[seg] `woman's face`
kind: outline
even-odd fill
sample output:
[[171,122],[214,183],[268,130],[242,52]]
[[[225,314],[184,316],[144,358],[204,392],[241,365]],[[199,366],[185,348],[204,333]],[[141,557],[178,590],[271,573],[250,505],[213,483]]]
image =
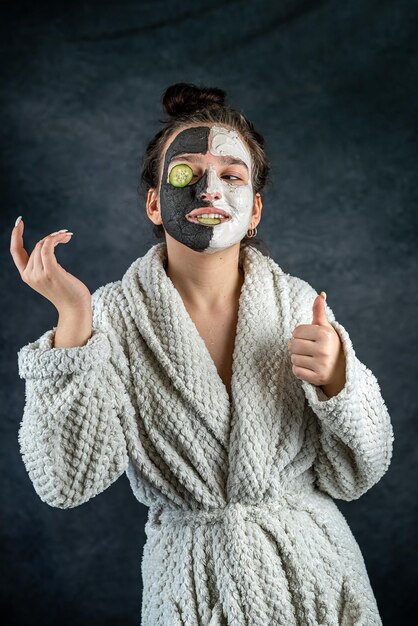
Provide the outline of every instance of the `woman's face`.
[[[245,236],[250,224],[253,210],[254,196],[252,181],[252,158],[246,145],[235,131],[219,125],[205,126],[191,126],[179,132],[169,143],[165,151],[162,174],[160,182],[160,202],[162,223],[169,235],[181,243],[198,252],[212,253],[229,247],[241,241]],[[187,164],[193,171],[193,178],[185,187],[175,187],[168,181],[172,168],[180,164]],[[220,223],[207,225],[198,221],[195,215],[198,209],[204,209],[203,214],[212,215],[218,210],[222,214]]]

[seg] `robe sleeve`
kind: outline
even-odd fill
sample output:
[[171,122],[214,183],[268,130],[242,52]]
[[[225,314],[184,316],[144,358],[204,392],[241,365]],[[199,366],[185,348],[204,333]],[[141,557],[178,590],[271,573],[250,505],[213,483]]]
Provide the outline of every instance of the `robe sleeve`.
[[128,363],[117,334],[118,318],[105,296],[109,294],[109,283],[96,291],[92,297],[92,335],[84,346],[67,348],[52,348],[56,327],[47,331],[37,340],[22,347],[18,353],[18,369],[20,378],[25,379],[25,404],[18,434],[21,456],[35,490],[43,502],[62,509],[77,507],[102,492],[124,473],[128,465],[127,447],[121,420],[124,412],[133,410],[125,385]]
[[[339,335],[342,342],[346,366],[346,385],[337,395],[330,398],[317,386],[301,379],[301,384],[305,394],[305,411],[314,413],[319,421],[318,450],[313,466],[316,477],[316,486],[322,491],[334,498],[348,501],[357,499],[378,482],[388,470],[392,458],[394,435],[390,417],[376,377],[357,357],[348,333],[344,327],[336,321],[333,311],[326,302],[327,318]],[[318,293],[306,283],[309,289],[304,295],[304,306],[307,306],[302,323],[312,323],[312,305]]]

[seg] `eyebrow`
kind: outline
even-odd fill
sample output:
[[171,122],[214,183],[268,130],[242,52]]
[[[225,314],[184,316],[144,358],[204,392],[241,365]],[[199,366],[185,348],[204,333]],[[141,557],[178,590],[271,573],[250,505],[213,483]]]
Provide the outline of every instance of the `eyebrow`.
[[[175,156],[170,160],[170,165],[173,161],[180,160],[186,160],[193,163],[199,162],[202,158],[196,154],[183,153]],[[244,166],[248,173],[248,167],[245,162],[238,158],[230,156],[222,156],[218,158],[220,158],[223,163],[231,165],[235,164]]]

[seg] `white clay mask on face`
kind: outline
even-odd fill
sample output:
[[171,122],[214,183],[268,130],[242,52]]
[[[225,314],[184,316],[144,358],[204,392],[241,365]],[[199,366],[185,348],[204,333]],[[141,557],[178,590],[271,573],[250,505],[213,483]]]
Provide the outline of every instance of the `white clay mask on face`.
[[219,126],[214,126],[210,128],[209,139],[209,151],[216,156],[230,156],[242,160],[248,167],[247,184],[238,184],[218,177],[213,166],[209,167],[207,193],[213,193],[218,190],[222,198],[214,200],[211,204],[216,208],[226,211],[232,218],[213,228],[213,234],[206,252],[212,252],[229,247],[241,241],[245,236],[249,227],[253,210],[254,196],[252,182],[252,161],[250,153],[239,136],[235,131]]

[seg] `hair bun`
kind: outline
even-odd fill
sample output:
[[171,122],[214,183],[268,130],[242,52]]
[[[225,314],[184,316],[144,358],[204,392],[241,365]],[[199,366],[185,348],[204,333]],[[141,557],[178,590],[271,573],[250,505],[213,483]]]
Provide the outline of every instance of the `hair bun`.
[[177,83],[168,87],[164,92],[162,98],[162,106],[165,112],[171,117],[176,117],[186,113],[190,113],[200,108],[216,105],[223,106],[225,102],[226,92],[220,88],[212,87],[199,87],[193,84],[187,83]]

